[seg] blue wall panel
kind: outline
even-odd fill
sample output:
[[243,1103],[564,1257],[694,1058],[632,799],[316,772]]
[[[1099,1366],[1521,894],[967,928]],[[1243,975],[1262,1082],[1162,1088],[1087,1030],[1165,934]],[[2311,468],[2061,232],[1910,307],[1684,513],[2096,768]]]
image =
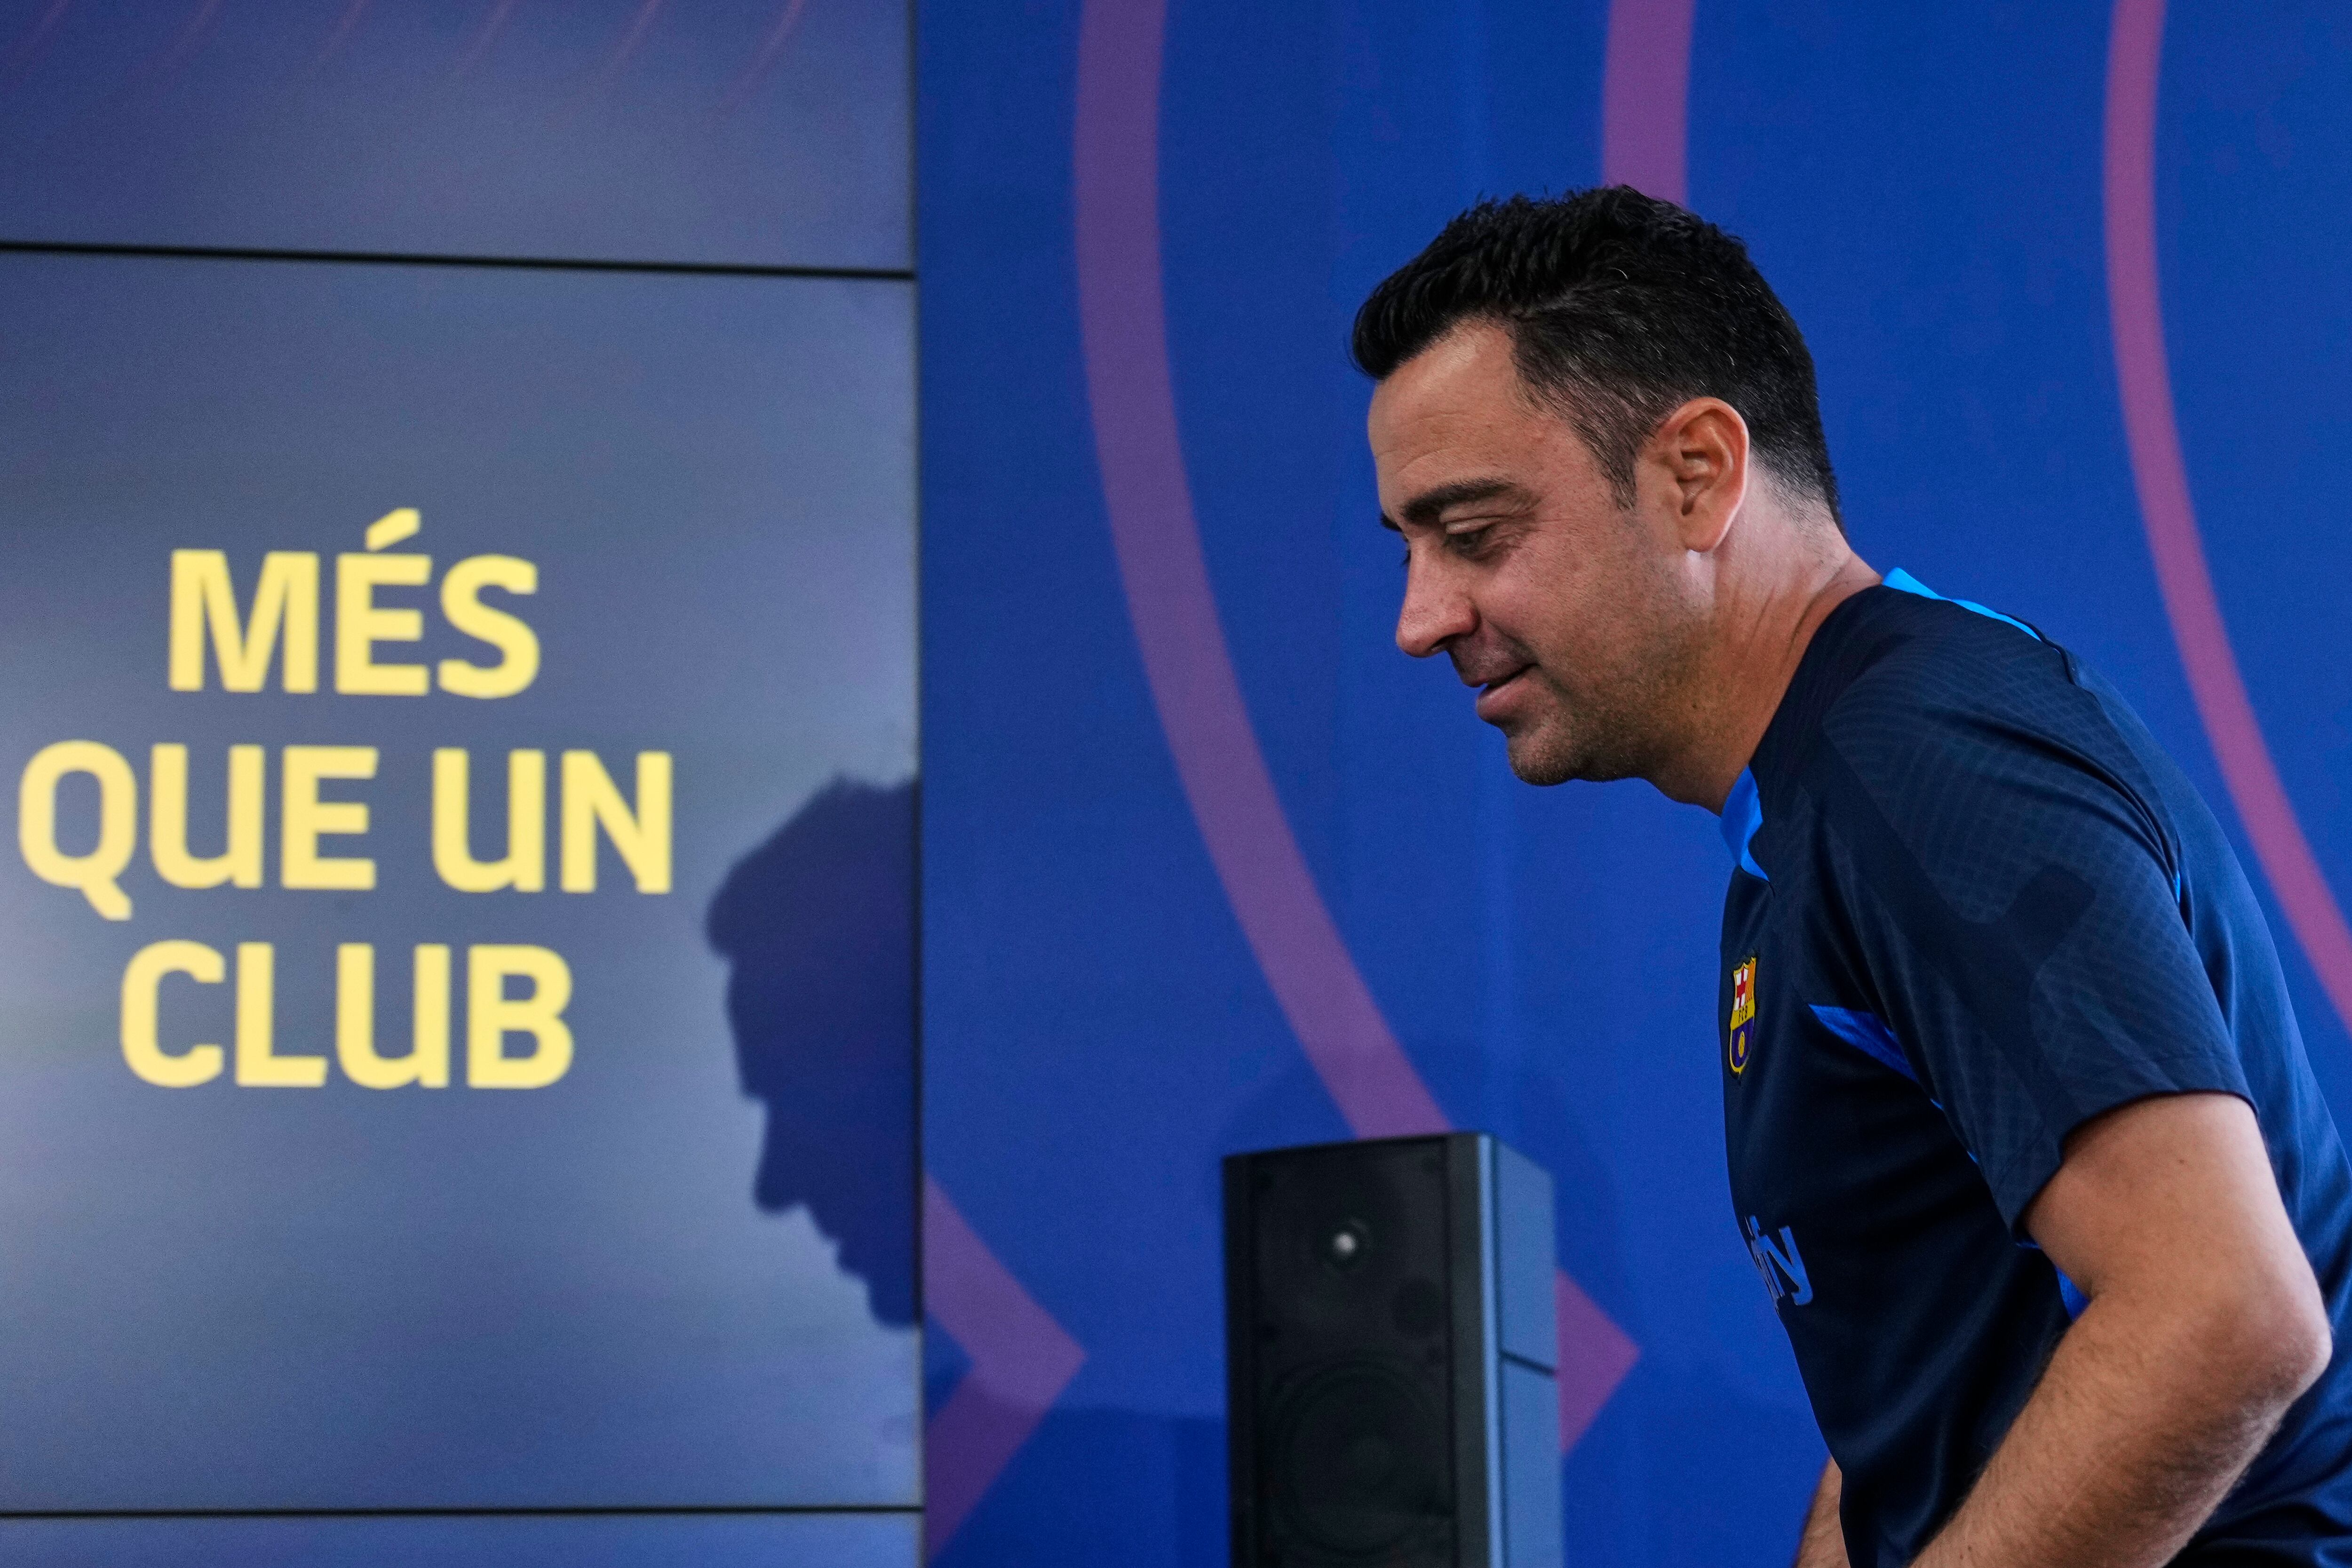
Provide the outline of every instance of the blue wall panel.
[[[2151,7],[1701,6],[1684,45],[1671,3],[1247,5],[1038,5],[1013,18],[926,7],[920,63],[924,392],[927,1144],[931,1174],[1009,1275],[1085,1354],[1074,1378],[996,1434],[1010,1459],[932,1444],[931,1475],[973,1473],[970,1511],[933,1519],[944,1563],[1222,1562],[1215,1158],[1235,1149],[1343,1135],[1349,1125],[1286,1004],[1283,943],[1252,926],[1252,865],[1222,850],[1221,796],[1263,755],[1282,819],[1354,970],[1445,1120],[1501,1133],[1554,1171],[1561,1263],[1592,1309],[1570,1346],[1596,1395],[1564,1460],[1571,1562],[1784,1563],[1822,1452],[1787,1347],[1738,1240],[1724,1193],[1711,1000],[1724,859],[1712,821],[1633,784],[1537,792],[1516,784],[1450,673],[1395,653],[1396,545],[1378,529],[1346,328],[1361,294],[1479,193],[1589,185],[1610,168],[1665,169],[1698,208],[1743,236],[1810,333],[1852,533],[1864,558],[2032,618],[2113,676],[2213,799],[2268,898],[2322,1081],[2352,1110],[2352,942],[2331,949],[2351,887],[2352,667],[2328,650],[2351,549],[2324,520],[2327,453],[2345,435],[2344,319],[2328,279],[2352,181],[2341,80],[2352,34],[2329,8],[2178,5],[2164,25],[2155,210],[2163,324],[2196,530],[2259,731],[2214,733],[2228,691],[2153,563],[2147,442],[2128,437],[2122,407],[2149,384],[2144,359],[2119,372],[2111,237],[2134,210],[2110,174],[2110,40]],[[1641,96],[1604,132],[1604,77],[1667,47],[1687,120],[1645,126]],[[1228,658],[1248,725],[1205,756],[1168,671],[1211,679]],[[1215,613],[1207,636],[1187,615],[1181,536],[1197,534]],[[1160,466],[1149,394],[1164,352],[1177,460]],[[986,1376],[941,1348],[933,1405]],[[2308,837],[2316,879],[2297,883],[2291,833]],[[2263,797],[2255,748],[2274,758],[2283,793]]]

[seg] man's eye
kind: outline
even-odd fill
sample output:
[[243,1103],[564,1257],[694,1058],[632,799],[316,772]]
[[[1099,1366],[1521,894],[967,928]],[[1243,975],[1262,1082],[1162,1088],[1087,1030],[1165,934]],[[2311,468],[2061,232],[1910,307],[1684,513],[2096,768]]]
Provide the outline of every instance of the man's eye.
[[1483,526],[1447,533],[1448,549],[1460,555],[1474,556],[1483,552],[1487,543],[1488,529]]

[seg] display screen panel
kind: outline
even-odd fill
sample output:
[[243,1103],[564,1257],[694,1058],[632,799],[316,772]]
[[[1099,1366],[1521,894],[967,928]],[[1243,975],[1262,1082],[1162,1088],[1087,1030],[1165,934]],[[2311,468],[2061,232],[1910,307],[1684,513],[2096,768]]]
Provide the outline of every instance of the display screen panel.
[[910,18],[904,0],[573,0],[558,6],[495,0],[251,0],[137,5],[0,0],[0,239],[899,269],[911,266],[908,104]]
[[18,829],[0,876],[0,1510],[909,1506],[919,1501],[919,1394],[912,1291],[914,597],[912,289],[900,283],[21,256],[0,258],[0,750]]
[[786,1513],[752,1515],[489,1516],[386,1518],[78,1519],[0,1521],[0,1554],[17,1568],[207,1568],[231,1562],[244,1568],[306,1568],[324,1562],[343,1568],[765,1568],[783,1564],[826,1568],[913,1568],[919,1560],[920,1516],[909,1513]]

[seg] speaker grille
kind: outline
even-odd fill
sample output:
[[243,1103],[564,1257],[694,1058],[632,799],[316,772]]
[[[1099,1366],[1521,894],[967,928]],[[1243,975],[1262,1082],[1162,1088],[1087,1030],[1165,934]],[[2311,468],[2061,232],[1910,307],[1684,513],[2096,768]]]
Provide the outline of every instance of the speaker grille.
[[1451,1568],[1456,1551],[1451,1303],[1447,1287],[1450,1215],[1446,1141],[1431,1139],[1298,1150],[1253,1158],[1247,1182],[1247,1248],[1252,1264],[1247,1408],[1254,1418],[1255,1563],[1267,1568]]
[[1284,1561],[1342,1564],[1450,1563],[1452,1520],[1450,1459],[1444,1418],[1410,1372],[1388,1359],[1364,1358],[1336,1363],[1297,1379],[1277,1399],[1269,1422],[1265,1452],[1275,1538],[1300,1550]]

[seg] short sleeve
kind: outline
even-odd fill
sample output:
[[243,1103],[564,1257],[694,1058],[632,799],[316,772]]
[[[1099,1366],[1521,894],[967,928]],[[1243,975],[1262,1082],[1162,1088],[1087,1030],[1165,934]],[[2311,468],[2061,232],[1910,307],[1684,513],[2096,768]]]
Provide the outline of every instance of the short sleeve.
[[1862,680],[1829,713],[1806,770],[1824,872],[1863,969],[1849,980],[1870,998],[1982,1172],[2006,1223],[2022,1239],[2022,1214],[2059,1166],[2063,1139],[2089,1118],[2149,1095],[2212,1090],[2249,1097],[2235,1045],[2183,916],[2173,841],[2124,743],[2091,693],[2069,683],[2025,713],[1945,701],[1900,683]]

